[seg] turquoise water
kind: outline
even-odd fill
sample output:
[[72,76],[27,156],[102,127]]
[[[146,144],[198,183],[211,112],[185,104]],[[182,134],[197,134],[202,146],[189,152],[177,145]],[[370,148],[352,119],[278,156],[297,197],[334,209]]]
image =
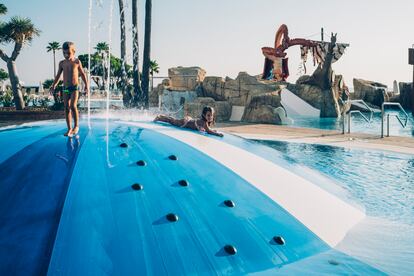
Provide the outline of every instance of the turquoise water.
[[[65,126],[63,119],[38,124],[0,130],[0,179],[0,275],[166,275],[242,275],[250,273],[275,274],[312,273],[315,268],[327,274],[381,274],[377,268],[330,247],[289,213],[248,182],[209,156],[186,144],[156,131],[109,120],[92,120],[90,129],[83,123],[78,137],[64,138]],[[263,149],[273,153],[277,151],[227,134],[224,138],[208,136],[255,153]],[[224,248],[229,244],[235,246],[237,254],[232,256]],[[286,242],[282,245],[274,242],[274,236],[281,236]],[[169,213],[178,215],[178,221],[169,221],[167,217]],[[224,204],[225,200],[232,200],[236,205],[232,209]],[[135,182],[144,188],[136,191],[131,188]],[[178,183],[184,179],[190,184],[184,187]],[[277,157],[274,161],[284,163],[283,159]],[[139,166],[139,160],[144,160],[146,165]],[[173,153],[179,160],[169,159]]]
[[[328,130],[337,130],[342,132],[342,119],[338,118],[323,118],[315,117],[297,116],[291,117],[294,121],[291,127],[300,127],[321,129]],[[379,113],[375,113],[370,123],[366,122],[359,114],[353,114],[351,122],[351,133],[355,133],[355,132],[372,134],[377,135],[381,135],[381,117]],[[410,111],[409,116],[409,120],[406,127],[404,128],[401,126],[395,117],[390,117],[390,135],[395,136],[399,136],[414,137],[414,119]],[[346,120],[345,131],[346,133],[348,130],[348,124]],[[386,133],[386,125],[384,119],[384,136]],[[364,114],[368,117],[370,115]]]
[[[321,145],[304,144],[275,141],[256,141],[259,143],[277,150],[286,161],[297,165],[316,170],[337,183],[346,193],[349,198],[365,208],[366,213],[369,217],[366,223],[350,235],[349,239],[340,246],[347,252],[355,255],[389,273],[399,275],[409,275],[413,273],[412,264],[414,264],[414,155],[392,153],[392,152],[350,149]],[[365,245],[365,249],[361,249],[361,243]]]

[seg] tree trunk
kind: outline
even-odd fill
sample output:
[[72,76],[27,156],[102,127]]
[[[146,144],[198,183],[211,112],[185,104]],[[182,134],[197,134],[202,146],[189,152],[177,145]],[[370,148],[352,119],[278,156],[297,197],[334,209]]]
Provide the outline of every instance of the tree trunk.
[[21,110],[25,108],[25,104],[24,102],[19,80],[18,76],[15,62],[11,59],[9,59],[7,63],[8,73],[9,75],[12,88],[16,110]]
[[55,54],[55,50],[53,50],[54,65],[54,79],[56,76],[56,61]]
[[138,31],[138,27],[137,4],[137,0],[132,0],[132,14],[133,34],[132,38],[133,42],[133,76],[134,96],[133,94],[134,100],[134,106],[142,106],[142,97],[143,99],[141,84],[140,84],[139,61],[139,48]]
[[151,22],[152,14],[151,16],[152,10],[152,0],[146,0],[145,13],[145,25],[144,48],[143,60],[142,81],[143,97],[145,108],[149,108],[149,80],[150,60],[151,38]]
[[154,83],[153,82],[154,78],[152,73],[151,75],[151,91],[150,89],[151,93],[154,89],[153,88]]
[[21,91],[20,84],[17,72],[15,61],[20,52],[22,48],[23,43],[18,43],[16,42],[11,56],[9,58],[0,48],[0,58],[6,62],[7,64],[8,72],[12,88],[14,99],[15,105],[17,110],[21,110],[25,108],[25,104],[23,98],[22,92]]
[[102,58],[102,85],[101,90],[102,90],[106,91],[106,87],[107,73],[107,69],[106,71],[107,65],[106,67],[107,63],[107,62],[105,58],[105,52],[102,52],[101,56]]
[[126,40],[125,21],[124,4],[124,0],[118,0],[119,5],[120,21],[120,36],[121,42],[120,40],[121,56],[121,89],[123,97],[123,100],[124,106],[129,107],[131,104],[131,94],[127,91],[126,87],[128,82],[128,79],[126,69]]

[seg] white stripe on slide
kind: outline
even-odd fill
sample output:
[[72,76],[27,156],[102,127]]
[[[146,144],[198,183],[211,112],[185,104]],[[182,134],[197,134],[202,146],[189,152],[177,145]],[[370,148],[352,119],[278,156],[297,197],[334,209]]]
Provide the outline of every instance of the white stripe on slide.
[[350,229],[366,216],[363,212],[348,204],[309,181],[275,164],[252,153],[237,147],[215,139],[192,132],[180,130],[173,127],[167,127],[152,123],[122,122],[123,123],[153,130],[176,139],[193,147],[214,159],[230,169],[260,190],[282,207],[328,244],[333,247],[339,243]]

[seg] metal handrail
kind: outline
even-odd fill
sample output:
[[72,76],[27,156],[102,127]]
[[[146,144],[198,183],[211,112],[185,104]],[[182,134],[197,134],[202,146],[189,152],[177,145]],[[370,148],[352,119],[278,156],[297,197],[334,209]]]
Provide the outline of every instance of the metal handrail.
[[389,137],[389,117],[391,116],[395,116],[403,128],[405,128],[407,125],[409,118],[408,114],[405,111],[400,104],[401,103],[387,102],[383,102],[381,108],[381,138],[382,138],[385,136],[383,135],[384,131],[384,120],[385,110],[385,106],[397,106],[399,109],[405,116],[405,122],[402,122],[402,121],[398,113],[396,114],[387,114],[387,137]]
[[[372,109],[365,101],[361,100],[348,100],[347,103],[350,103],[352,106],[352,103],[360,103],[362,104],[369,110],[370,114],[369,120],[361,111],[357,110],[353,110],[348,112],[348,133],[350,133],[351,129],[351,117],[353,113],[355,113],[360,114],[363,118],[363,119],[369,123],[372,121],[374,111]],[[342,134],[346,133],[345,132],[345,112],[344,110],[343,117],[343,123]]]

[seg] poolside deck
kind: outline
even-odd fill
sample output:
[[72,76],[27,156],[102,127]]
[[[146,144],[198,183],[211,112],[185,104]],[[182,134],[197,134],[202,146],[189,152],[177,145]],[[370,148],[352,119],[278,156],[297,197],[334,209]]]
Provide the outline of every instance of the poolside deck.
[[293,127],[276,125],[260,124],[232,123],[217,123],[216,128],[220,131],[229,133],[250,139],[275,140],[303,143],[322,144],[336,146],[351,148],[361,148],[368,149],[383,150],[410,154],[414,154],[414,138],[409,137],[393,136],[380,138],[380,134],[376,135],[359,133],[343,134],[339,131],[304,128]]

